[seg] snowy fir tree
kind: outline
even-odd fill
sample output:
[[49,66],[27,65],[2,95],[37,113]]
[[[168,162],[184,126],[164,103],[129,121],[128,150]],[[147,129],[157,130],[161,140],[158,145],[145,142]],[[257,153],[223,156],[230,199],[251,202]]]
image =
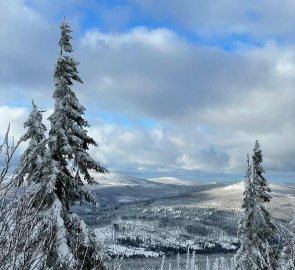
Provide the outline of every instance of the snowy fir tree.
[[284,270],[290,270],[295,269],[295,213],[294,211],[294,216],[292,221],[290,225],[290,229],[285,227],[282,228],[281,233],[282,238],[284,241],[284,247],[281,253],[280,260],[281,269]]
[[236,269],[242,270],[269,269],[277,269],[277,260],[275,252],[272,246],[274,239],[276,230],[269,213],[263,204],[270,202],[271,198],[267,180],[264,176],[264,171],[262,165],[263,158],[261,149],[258,141],[256,141],[252,158],[252,166],[250,166],[248,157],[248,166],[245,178],[245,188],[242,206],[242,216],[239,225],[238,234],[241,245],[236,256]]
[[24,124],[24,128],[28,128],[26,132],[22,137],[22,141],[29,141],[29,144],[27,148],[24,152],[21,157],[20,162],[16,170],[18,175],[18,185],[22,184],[26,175],[28,176],[27,179],[34,181],[33,178],[37,181],[41,178],[40,175],[31,175],[38,173],[38,168],[42,163],[44,156],[46,152],[46,140],[45,136],[46,128],[42,121],[43,116],[42,115],[42,111],[39,111],[37,106],[35,104],[32,100],[32,111],[30,112],[28,120]]
[[87,202],[94,202],[94,200],[84,187],[82,176],[89,184],[93,180],[87,170],[92,169],[103,173],[108,171],[90,157],[87,151],[90,145],[96,145],[95,141],[87,135],[88,122],[83,118],[85,109],[79,102],[75,94],[71,88],[73,81],[82,82],[78,74],[77,68],[78,62],[66,54],[72,53],[70,29],[67,23],[63,22],[61,26],[61,37],[59,43],[61,50],[55,69],[55,90],[53,96],[55,100],[54,112],[50,117],[51,127],[48,140],[44,134],[46,129],[42,122],[42,115],[33,102],[33,109],[25,125],[28,129],[23,138],[30,141],[29,146],[22,156],[18,171],[20,171],[19,184],[23,183],[24,176],[26,176],[25,193],[13,203],[11,214],[12,217],[5,227],[9,228],[8,246],[11,241],[13,248],[9,254],[6,265],[10,265],[12,269],[52,269],[56,270],[67,269],[101,270],[106,269],[102,259],[103,253],[93,234],[79,216],[70,211],[70,207],[76,203]]
[[52,252],[52,262],[50,262],[50,266],[58,261],[66,261],[66,263],[59,263],[60,269],[64,269],[65,265],[69,269],[103,269],[100,253],[100,249],[96,242],[94,237],[81,219],[75,214],[69,212],[69,207],[78,202],[84,202],[82,201],[95,202],[90,195],[83,187],[82,174],[86,182],[91,183],[93,180],[88,171],[90,169],[103,173],[108,171],[91,158],[87,152],[89,145],[96,145],[95,141],[87,135],[86,129],[89,125],[83,117],[85,109],[79,102],[75,94],[71,88],[74,81],[82,83],[77,70],[78,62],[68,55],[73,51],[70,41],[72,39],[70,27],[65,21],[61,24],[61,36],[59,41],[59,45],[61,50],[57,62],[54,73],[55,85],[55,90],[53,96],[55,103],[54,112],[49,118],[51,124],[51,128],[49,132],[49,152],[51,163],[50,173],[46,176],[53,187],[52,194],[52,199],[49,203],[56,219],[56,247]]
[[[46,145],[47,141],[45,136],[46,128],[42,121],[42,111],[40,111],[32,100],[33,107],[28,119],[23,126],[28,129],[21,139],[23,141],[28,141],[28,146],[21,157],[20,162],[16,171],[17,176],[15,180],[18,186],[24,184],[24,177],[26,177],[26,185],[24,185],[20,192],[15,194],[15,198],[7,207],[7,211],[2,219],[1,228],[1,232],[5,231],[6,235],[5,241],[2,244],[6,246],[5,250],[5,260],[1,262],[1,265],[6,266],[2,269],[30,269],[38,265],[42,264],[43,254],[49,250],[50,244],[50,223],[45,224],[41,215],[42,202],[46,196],[46,185],[42,180],[44,173],[44,166],[46,163],[47,147]],[[45,247],[44,243],[49,243]]]
[[254,208],[253,191],[254,191],[253,187],[253,183],[251,178],[252,174],[252,168],[249,162],[249,155],[248,158],[248,165],[245,177],[245,187],[244,196],[242,204],[242,209],[243,213],[239,223],[238,232],[239,239],[241,245],[236,256],[237,264],[236,269],[246,270],[247,269],[251,269],[252,265],[252,260],[254,249],[252,249],[252,237],[254,233],[253,231],[254,227],[252,223],[253,223],[253,212]]
[[[84,200],[89,201],[91,198],[81,188],[82,184],[81,174],[83,174],[85,180],[91,183],[92,179],[87,169],[92,169],[101,172],[106,172],[106,170],[91,158],[87,152],[89,145],[96,145],[95,141],[87,135],[87,131],[88,123],[83,117],[85,109],[79,102],[71,87],[74,81],[82,83],[77,70],[78,62],[68,55],[64,54],[73,52],[70,42],[71,38],[71,31],[67,23],[63,22],[61,25],[61,37],[59,43],[61,50],[55,69],[54,75],[55,81],[55,90],[53,96],[55,100],[55,106],[53,114],[49,118],[51,125],[51,129],[49,133],[49,145],[53,160],[57,162],[59,172],[56,178],[56,183],[57,195],[62,204],[67,207],[78,201]],[[69,166],[71,166],[72,171],[69,170]],[[74,179],[73,172],[75,173]]]

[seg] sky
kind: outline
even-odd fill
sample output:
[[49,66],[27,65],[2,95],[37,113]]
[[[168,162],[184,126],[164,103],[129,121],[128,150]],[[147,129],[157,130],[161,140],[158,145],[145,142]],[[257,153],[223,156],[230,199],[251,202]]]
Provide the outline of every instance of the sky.
[[[245,173],[247,152],[251,155],[256,138],[260,142],[264,157],[264,168],[270,181],[295,181],[295,2],[291,0],[221,0],[217,1],[205,0],[61,0],[0,0],[0,136],[4,135],[7,125],[11,124],[10,134],[18,138],[24,133],[23,124],[29,114],[32,98],[41,110],[47,110],[43,118],[49,129],[48,118],[54,107],[52,95],[54,89],[53,72],[58,55],[59,24],[65,16],[73,31],[73,57],[80,62],[79,71],[84,85],[75,84],[73,88],[81,102],[87,109],[85,117],[90,123],[89,134],[98,142],[98,147],[90,149],[91,155],[111,171],[144,178],[167,176],[198,181],[240,181]],[[24,143],[18,153],[26,148]]]

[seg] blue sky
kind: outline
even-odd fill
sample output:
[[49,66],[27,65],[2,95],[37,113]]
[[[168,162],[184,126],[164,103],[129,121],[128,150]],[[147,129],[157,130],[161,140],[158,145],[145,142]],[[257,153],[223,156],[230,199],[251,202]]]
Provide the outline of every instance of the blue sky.
[[[173,4],[169,6],[169,1],[155,1],[150,1],[149,9],[145,10],[146,1],[111,1],[107,0],[99,1],[61,1],[49,16],[50,20],[57,23],[65,16],[67,20],[77,22],[80,32],[86,32],[92,29],[98,29],[103,32],[118,32],[127,31],[138,26],[144,26],[151,29],[162,27],[170,29],[191,42],[206,46],[216,46],[227,51],[235,50],[237,45],[241,44],[249,46],[263,46],[267,41],[271,40],[284,45],[294,43],[294,36],[292,26],[284,32],[279,30],[269,33],[263,33],[263,29],[261,29],[262,33],[258,34],[255,31],[244,29],[228,31],[220,31],[221,29],[209,27],[205,34],[203,29],[199,31],[197,23],[193,28],[178,19],[177,11],[171,12],[174,3],[176,9],[178,5],[197,8],[202,5],[206,15],[206,4],[204,5],[204,1],[188,1],[181,3],[178,1],[170,1]],[[236,18],[232,23],[240,24],[239,19],[241,19],[245,25],[259,26],[263,24],[268,11],[267,7],[262,5],[264,1],[260,1],[260,7],[253,1],[249,1],[249,4],[245,4],[241,5],[241,10],[242,18]],[[47,16],[47,6],[54,6],[57,2],[53,4],[47,1],[26,0],[25,3],[33,9],[37,10]],[[289,14],[292,14],[293,4],[289,1],[285,1],[275,5],[285,6],[284,10],[289,10]],[[162,11],[161,15],[154,16],[152,9],[163,9],[168,6],[168,11]],[[283,11],[278,10],[277,12],[269,10],[269,13],[273,16],[277,15],[282,16]],[[234,1],[220,1],[224,9]],[[216,12],[218,12],[218,5],[213,2],[208,2],[208,11],[212,5],[216,5]],[[223,17],[223,24],[227,26],[231,19],[229,14],[228,22]],[[273,19],[271,16],[266,27],[271,25]],[[288,16],[285,24],[289,23]],[[218,22],[218,15],[215,20]],[[273,5],[276,1],[271,1]]]
[[198,180],[241,180],[244,174],[246,152],[251,153],[255,140],[260,140],[265,158],[264,166],[270,179],[276,181],[291,181],[295,174],[294,110],[295,66],[294,1],[288,0],[235,1],[167,0],[84,1],[80,0],[13,0],[0,2],[2,13],[0,17],[2,28],[0,32],[2,43],[0,47],[0,113],[5,116],[0,121],[2,131],[11,121],[13,134],[18,138],[23,132],[22,123],[27,118],[32,98],[43,109],[47,110],[44,121],[52,111],[53,71],[58,52],[59,24],[65,15],[74,32],[74,57],[81,62],[79,68],[84,84],[74,86],[76,93],[87,110],[86,116],[91,125],[89,132],[98,142],[99,147],[91,150],[91,154],[111,170],[144,177],[155,176],[172,176]]

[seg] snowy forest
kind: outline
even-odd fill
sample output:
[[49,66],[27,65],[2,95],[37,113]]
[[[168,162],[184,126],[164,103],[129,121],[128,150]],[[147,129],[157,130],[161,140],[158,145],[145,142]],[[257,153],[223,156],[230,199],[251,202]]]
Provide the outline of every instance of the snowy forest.
[[[24,125],[26,132],[18,141],[14,141],[9,126],[0,146],[1,159],[0,194],[0,269],[7,270],[57,269],[82,270],[139,270],[143,269],[172,270],[268,270],[295,270],[295,218],[290,215],[295,209],[295,204],[289,203],[286,209],[277,203],[273,203],[272,188],[265,175],[262,149],[258,140],[253,139],[253,150],[250,154],[240,153],[245,159],[245,175],[244,182],[238,186],[242,191],[242,197],[237,206],[233,205],[229,185],[213,184],[194,186],[178,186],[174,183],[166,186],[162,183],[142,181],[140,185],[124,185],[120,189],[126,196],[117,201],[119,188],[101,188],[101,181],[109,181],[113,174],[89,155],[89,146],[97,146],[97,142],[87,134],[91,128],[85,117],[86,108],[80,103],[73,89],[73,84],[82,84],[78,69],[79,62],[72,57],[72,30],[67,22],[63,21],[60,26],[60,36],[56,50],[59,54],[54,69],[54,108],[49,118],[50,126],[48,131],[44,123],[42,104],[36,104],[33,100],[30,114]],[[196,208],[182,208],[175,201],[192,200],[204,193],[222,197],[232,209],[230,213],[225,211],[226,207],[218,210],[212,202],[205,205],[200,202]],[[17,162],[17,166],[13,166],[19,146],[24,143],[28,145]],[[117,249],[124,246],[139,253],[129,257],[125,251],[118,253]],[[144,197],[149,191],[152,195],[146,200],[132,199],[130,193]],[[127,182],[140,180],[123,178]],[[285,198],[282,193],[280,203]],[[98,223],[101,229],[95,229]],[[110,243],[107,248],[104,241]],[[160,208],[166,203],[167,208]],[[187,215],[182,219],[183,212]]]

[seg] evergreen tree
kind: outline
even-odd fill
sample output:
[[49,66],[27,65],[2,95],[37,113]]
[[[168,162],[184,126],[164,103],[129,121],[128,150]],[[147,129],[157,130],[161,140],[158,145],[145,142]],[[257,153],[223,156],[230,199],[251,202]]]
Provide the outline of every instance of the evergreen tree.
[[45,127],[42,123],[42,117],[41,113],[34,104],[29,119],[24,125],[29,128],[24,136],[26,140],[31,139],[28,148],[23,155],[20,166],[22,172],[20,179],[26,174],[28,185],[24,194],[15,204],[16,206],[12,216],[12,231],[10,239],[17,239],[12,243],[17,243],[10,258],[14,269],[37,269],[72,270],[76,269],[87,270],[104,270],[101,248],[98,244],[94,235],[87,227],[85,223],[75,214],[70,212],[70,207],[77,202],[94,202],[90,194],[83,189],[82,174],[87,182],[93,182],[87,169],[93,169],[100,172],[106,172],[106,170],[92,159],[87,152],[89,145],[96,145],[95,141],[87,135],[87,121],[83,119],[85,109],[79,102],[71,88],[73,81],[82,82],[78,74],[77,68],[78,62],[69,56],[63,54],[72,52],[70,29],[65,21],[61,25],[61,37],[59,43],[61,50],[55,69],[55,90],[53,96],[55,100],[54,112],[50,117],[51,127],[48,140],[44,137]]
[[[5,269],[30,269],[34,266],[38,269],[36,264],[43,265],[43,256],[50,248],[50,230],[51,226],[50,222],[45,223],[44,220],[49,221],[42,217],[42,209],[44,200],[47,196],[47,183],[43,181],[43,175],[49,172],[44,170],[47,162],[47,141],[45,136],[46,128],[42,121],[42,111],[40,111],[32,100],[32,110],[27,121],[23,124],[27,130],[20,140],[25,141],[29,141],[29,145],[21,157],[20,163],[16,170],[16,181],[18,186],[24,184],[24,179],[26,176],[26,184],[20,193],[16,193],[14,200],[7,206],[7,210],[1,225],[2,230],[6,230],[6,242],[11,250],[7,254]],[[43,245],[46,241],[49,245]]]
[[26,175],[27,179],[31,181],[33,177],[37,181],[39,181],[41,177],[38,174],[38,168],[42,163],[46,150],[46,140],[45,136],[46,128],[42,121],[43,116],[42,115],[42,111],[39,111],[37,106],[35,104],[32,100],[32,111],[30,112],[28,120],[24,122],[24,127],[28,129],[22,137],[22,141],[29,141],[29,146],[24,152],[21,157],[20,162],[16,170],[18,177],[18,185],[22,184]]
[[270,202],[271,198],[269,185],[267,180],[264,176],[264,170],[262,166],[263,159],[263,155],[258,140],[256,140],[254,149],[253,150],[252,160],[253,172],[254,201],[255,205],[255,220],[254,220],[256,227],[255,235],[257,239],[257,250],[261,253],[260,264],[265,265],[263,269],[277,269],[277,253],[272,246],[275,239],[276,227],[273,222],[270,214],[264,205]]
[[82,83],[77,68],[78,62],[68,55],[73,51],[70,41],[72,39],[71,35],[71,31],[67,23],[63,22],[61,25],[61,37],[59,41],[59,45],[61,50],[55,68],[54,76],[55,82],[55,90],[53,96],[55,103],[54,112],[49,118],[51,125],[51,129],[49,133],[49,151],[50,159],[49,174],[45,176],[46,181],[52,183],[53,188],[50,192],[53,198],[49,202],[50,209],[55,219],[55,245],[47,259],[47,267],[56,267],[53,269],[104,269],[100,254],[101,250],[96,242],[95,237],[89,230],[81,219],[76,215],[69,212],[70,206],[77,202],[84,202],[82,201],[94,202],[89,193],[83,189],[82,174],[88,183],[92,183],[93,180],[88,171],[90,169],[103,173],[108,171],[92,159],[87,152],[89,145],[96,145],[95,141],[87,135],[86,129],[89,125],[83,117],[85,109],[79,102],[75,94],[71,88],[74,81]]
[[[66,208],[78,201],[86,200],[91,201],[89,194],[85,193],[81,187],[83,184],[80,173],[84,175],[84,179],[91,184],[93,180],[88,171],[90,169],[103,173],[107,171],[91,158],[87,152],[89,145],[96,145],[96,141],[87,135],[86,127],[90,126],[83,117],[85,109],[79,102],[75,94],[71,88],[74,81],[82,83],[77,68],[78,62],[68,55],[64,55],[73,51],[70,41],[72,39],[71,35],[71,31],[67,23],[63,22],[61,25],[61,36],[59,42],[60,50],[60,55],[57,61],[54,74],[55,84],[55,90],[53,96],[55,100],[55,106],[53,114],[49,118],[51,125],[51,129],[49,133],[49,146],[52,157],[57,163],[59,173],[56,178],[56,194]],[[74,178],[72,173],[69,169],[70,165],[75,173]]]
[[293,220],[290,225],[291,229],[284,228],[282,229],[281,234],[284,241],[285,242],[284,247],[281,253],[280,260],[281,269],[284,270],[291,270],[295,269],[295,211],[294,214]]
[[277,260],[275,252],[271,245],[274,240],[275,232],[275,227],[272,221],[269,213],[264,206],[264,204],[269,202],[271,198],[270,194],[271,190],[268,186],[268,182],[264,176],[264,171],[262,166],[263,158],[261,149],[258,141],[256,141],[252,158],[252,166],[250,166],[248,157],[248,166],[245,178],[245,188],[244,197],[242,205],[242,216],[239,225],[238,235],[240,240],[241,245],[236,256],[236,269],[242,270],[271,269],[277,269]]
[[253,191],[254,191],[253,187],[253,183],[251,178],[252,174],[252,167],[249,162],[249,155],[248,158],[248,165],[245,177],[245,187],[244,196],[242,204],[242,216],[239,223],[238,232],[239,239],[241,245],[237,253],[235,260],[237,261],[237,265],[236,269],[242,270],[251,269],[255,269],[251,258],[255,256],[252,254],[253,249],[252,248],[253,244],[252,241],[252,237],[254,233],[253,230],[253,212],[254,208]]

